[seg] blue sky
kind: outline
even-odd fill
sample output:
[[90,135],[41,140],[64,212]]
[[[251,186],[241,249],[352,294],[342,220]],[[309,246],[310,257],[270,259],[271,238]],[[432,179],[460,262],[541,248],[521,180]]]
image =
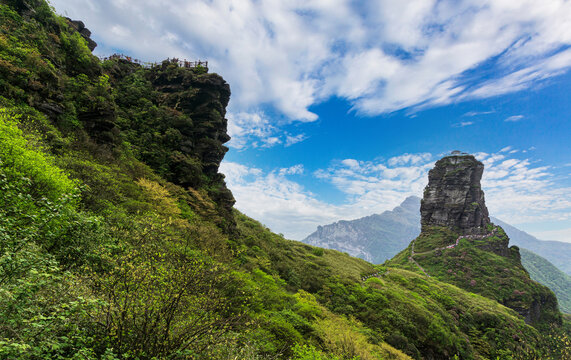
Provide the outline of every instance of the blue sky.
[[119,52],[147,61],[158,61],[168,57],[208,60],[210,71],[221,74],[230,84],[233,93],[228,109],[230,149],[221,167],[237,200],[237,208],[290,238],[302,239],[320,225],[343,219],[352,219],[391,209],[409,195],[422,195],[427,172],[438,158],[454,149],[473,153],[486,164],[483,185],[490,214],[543,239],[571,241],[571,2],[560,0],[462,0],[357,1],[339,0],[169,0],[51,0],[57,12],[85,22],[99,45],[94,53],[103,56]]

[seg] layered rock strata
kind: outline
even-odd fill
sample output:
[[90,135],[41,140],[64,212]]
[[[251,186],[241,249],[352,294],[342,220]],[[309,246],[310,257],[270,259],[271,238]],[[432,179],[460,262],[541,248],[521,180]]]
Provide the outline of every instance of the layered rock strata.
[[537,326],[561,325],[561,316],[558,311],[556,296],[547,288],[532,281],[522,265],[518,247],[509,247],[509,238],[501,228],[491,223],[489,217],[480,183],[485,166],[472,155],[455,152],[437,161],[428,175],[429,179],[421,205],[421,233],[411,244],[409,256],[404,260],[414,264],[426,275],[493,299],[519,313],[527,323]]
[[478,234],[485,233],[490,222],[489,217],[480,183],[485,166],[471,155],[460,154],[447,156],[436,162],[435,166],[429,173],[429,182],[424,191],[424,197],[421,203],[421,224],[423,230],[428,226],[446,226],[462,234]]

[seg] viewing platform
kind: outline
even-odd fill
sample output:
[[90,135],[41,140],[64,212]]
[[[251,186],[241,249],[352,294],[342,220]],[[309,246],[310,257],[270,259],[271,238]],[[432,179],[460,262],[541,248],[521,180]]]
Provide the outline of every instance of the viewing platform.
[[128,56],[121,54],[114,54],[107,57],[100,57],[100,60],[104,61],[111,60],[121,60],[140,65],[145,68],[151,68],[160,67],[165,61],[172,64],[176,64],[182,68],[196,68],[203,67],[208,73],[208,61],[189,61],[185,59],[182,60],[177,58],[168,58],[161,62],[152,62],[142,61],[138,59]]

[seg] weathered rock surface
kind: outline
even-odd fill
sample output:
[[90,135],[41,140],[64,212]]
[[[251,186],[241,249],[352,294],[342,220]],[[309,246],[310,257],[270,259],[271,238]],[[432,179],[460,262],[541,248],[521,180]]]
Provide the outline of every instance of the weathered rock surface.
[[197,75],[193,71],[175,66],[168,62],[164,62],[162,66],[150,70],[149,79],[157,91],[163,94],[162,103],[189,116],[193,122],[186,127],[181,126],[180,130],[183,135],[188,138],[189,142],[177,150],[184,154],[197,154],[202,162],[205,174],[209,176],[215,176],[218,172],[219,165],[228,149],[223,144],[230,140],[227,131],[226,107],[230,98],[230,87],[223,78],[215,74],[207,74]]
[[[557,307],[557,299],[549,289],[531,280],[521,263],[519,249],[515,246],[509,247],[509,238],[501,228],[491,224],[480,183],[485,166],[471,155],[460,153],[454,153],[436,162],[435,166],[429,173],[429,182],[424,192],[424,197],[421,203],[421,234],[414,240],[409,257],[402,258],[407,263],[412,261],[426,274],[472,292],[491,298],[516,311],[530,324],[537,326],[561,325],[561,317]],[[454,244],[448,235],[459,236]]]
[[421,203],[421,224],[423,229],[427,226],[446,226],[462,234],[481,234],[487,231],[486,227],[490,222],[480,182],[485,166],[471,155],[462,154],[447,156],[436,162],[435,166],[429,173],[429,182],[424,192],[424,197]]
[[97,44],[94,40],[91,39],[91,31],[85,27],[85,24],[81,21],[77,20],[73,20],[69,18],[65,17],[71,27],[77,31],[87,42],[89,50],[92,51],[96,48]]
[[[122,121],[121,130],[129,142],[136,150],[136,156],[171,182],[186,188],[207,191],[209,198],[215,202],[217,212],[225,217],[225,228],[232,229],[234,224],[232,208],[235,201],[224,181],[224,176],[218,172],[220,164],[228,148],[223,144],[230,140],[227,131],[226,107],[231,95],[229,84],[219,75],[205,72],[205,69],[180,67],[177,61],[165,60],[159,65],[147,68],[123,59],[115,59],[106,65],[112,84],[125,91],[125,96],[116,100],[120,108],[118,116],[132,121]],[[139,119],[137,112],[153,112],[157,115]],[[133,112],[127,109],[141,109]]]

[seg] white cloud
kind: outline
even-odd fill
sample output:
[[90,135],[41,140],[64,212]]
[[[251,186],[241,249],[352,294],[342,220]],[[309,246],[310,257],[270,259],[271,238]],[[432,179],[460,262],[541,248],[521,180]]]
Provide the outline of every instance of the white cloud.
[[431,159],[432,155],[430,153],[410,154],[406,153],[399,156],[392,157],[388,161],[389,166],[410,164],[414,165],[425,162]]
[[470,117],[478,116],[482,115],[486,115],[491,114],[496,112],[493,110],[490,111],[471,111],[464,114],[463,115],[463,116]]
[[[301,164],[268,172],[234,163],[223,162],[221,172],[226,174],[227,182],[237,201],[237,208],[267,225],[274,231],[284,233],[287,237],[300,240],[314,231],[316,227],[343,219],[354,219],[392,209],[410,195],[422,196],[422,192],[427,183],[427,174],[434,164],[432,155],[427,153],[396,156],[386,161],[362,161],[351,159],[333,162],[327,169],[321,169],[310,174],[315,182],[321,181],[333,185],[345,199],[339,204],[333,204],[306,189],[300,184],[292,180],[287,176],[305,174],[305,169]],[[474,155],[485,164],[482,186],[490,214],[514,225],[526,225],[548,221],[564,224],[571,224],[571,187],[557,185],[550,167],[541,165],[531,159],[513,157],[510,153],[511,147],[507,147],[496,153],[479,153]]]
[[226,180],[237,201],[236,206],[239,210],[269,226],[273,231],[283,233],[289,238],[301,240],[315,230],[317,226],[330,223],[342,219],[354,219],[394,208],[409,195],[420,195],[427,181],[426,174],[432,164],[426,162],[431,154],[404,154],[389,161],[394,165],[389,165],[382,162],[371,162],[348,159],[336,162],[328,168],[316,171],[313,175],[315,181],[323,181],[334,185],[345,196],[345,201],[338,205],[332,204],[307,190],[298,183],[291,180],[287,176],[304,174],[305,170],[301,164],[264,173],[236,163],[223,162],[220,171],[226,175]]
[[464,127],[469,126],[474,124],[474,122],[472,121],[461,121],[463,122],[455,123],[451,126],[454,127]]
[[228,122],[228,133],[231,137],[228,146],[238,149],[243,149],[247,147],[272,147],[282,143],[287,147],[305,140],[308,137],[304,134],[293,135],[282,131],[277,127],[271,124],[270,120],[262,111],[249,113],[245,112],[236,113],[230,112],[227,114]]
[[307,139],[308,138],[307,135],[303,134],[299,134],[294,136],[288,135],[286,136],[285,145],[287,147],[303,141]]
[[290,175],[299,175],[304,173],[304,167],[302,164],[298,164],[291,167],[285,168],[281,168],[278,172],[279,176]]
[[[508,223],[515,225],[522,224],[539,223],[543,221],[561,221],[566,222],[571,221],[571,187],[560,186],[555,182],[551,167],[538,165],[530,159],[507,158],[506,155],[492,154],[483,154],[478,157],[484,164],[486,169],[482,181],[482,187],[485,191],[486,201],[491,215],[504,219]],[[499,151],[504,153],[512,154],[510,146]]]
[[541,240],[552,240],[571,243],[571,228],[566,228],[557,230],[539,231],[533,231],[529,233]]
[[522,115],[514,115],[509,117],[504,120],[506,122],[516,122],[521,120],[525,117]]
[[263,138],[263,142],[262,147],[272,147],[276,145],[281,143],[281,141],[279,137],[269,137],[264,139]]
[[315,195],[306,190],[299,184],[287,178],[288,170],[283,169],[266,173],[259,173],[254,177],[247,177],[242,174],[251,174],[250,169],[240,164],[229,162],[223,162],[220,167],[220,171],[226,175],[226,181],[228,186],[232,191],[236,200],[236,208],[270,227],[274,232],[283,233],[289,238],[302,239],[314,230],[316,226],[340,218],[341,214],[337,207],[317,199]]
[[[106,0],[51,0],[56,9],[86,22],[100,46],[95,52],[107,55],[119,49],[135,57],[151,61],[171,57],[208,60],[211,71],[221,73],[232,86],[231,110],[235,115],[256,113],[267,106],[277,111],[280,124],[272,117],[262,129],[253,115],[236,122],[236,131],[265,130],[289,121],[313,121],[318,117],[309,110],[310,106],[334,96],[346,98],[359,113],[372,115],[410,107],[414,109],[470,99],[489,97],[525,89],[569,70],[571,59],[571,2],[563,0],[465,0],[459,1],[414,0],[402,2],[390,0],[359,2],[348,0],[239,1],[227,0],[116,1]],[[494,70],[481,78],[477,69],[481,66]],[[278,136],[280,144],[288,145],[292,142]],[[245,146],[243,140],[236,140],[233,145]]]
[[227,115],[228,121],[228,134],[232,138],[228,145],[232,147],[240,149],[245,147],[254,139],[262,140],[264,142],[278,131],[270,122],[263,112],[251,113],[244,112],[236,113],[229,112]]
[[350,169],[357,170],[359,169],[360,165],[358,161],[353,159],[346,159],[341,161],[341,163],[345,166],[349,167]]
[[227,181],[232,181],[237,182],[242,181],[246,181],[246,177],[251,176],[257,177],[262,175],[262,170],[257,168],[251,168],[237,163],[227,162],[223,162],[220,167],[220,172],[225,174]]

